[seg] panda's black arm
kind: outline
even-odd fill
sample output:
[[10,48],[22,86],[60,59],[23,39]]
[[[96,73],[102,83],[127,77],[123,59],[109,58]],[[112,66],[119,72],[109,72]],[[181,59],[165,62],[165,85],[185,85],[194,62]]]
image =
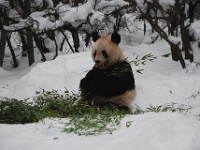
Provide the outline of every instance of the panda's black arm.
[[99,73],[99,71],[98,70],[93,68],[93,69],[88,72],[84,78],[80,81],[80,85],[79,86],[81,90],[89,90],[91,92],[94,88],[94,84],[95,80],[97,77]]
[[97,80],[95,82],[95,87],[94,92],[100,96],[105,97],[111,97],[116,96],[122,94],[126,91],[128,90],[135,89],[135,82],[134,77],[132,71],[130,71],[128,72],[122,76],[99,76]]
[[[109,71],[106,75],[105,72],[94,67],[94,68],[87,73],[86,77],[81,80],[80,85],[80,89],[84,91],[87,91],[91,93],[94,93],[100,96],[105,97],[111,97],[119,95],[123,93],[128,90],[136,88],[135,87],[135,83],[134,78],[130,64],[128,62],[124,61],[124,62],[118,64],[111,69]],[[113,70],[117,69],[117,72]],[[114,75],[113,73],[114,71]]]
[[89,71],[85,77],[80,81],[80,85],[79,86],[81,90],[91,90],[92,88],[92,81],[93,83],[91,76],[91,75],[88,76],[88,74],[91,74],[90,71]]

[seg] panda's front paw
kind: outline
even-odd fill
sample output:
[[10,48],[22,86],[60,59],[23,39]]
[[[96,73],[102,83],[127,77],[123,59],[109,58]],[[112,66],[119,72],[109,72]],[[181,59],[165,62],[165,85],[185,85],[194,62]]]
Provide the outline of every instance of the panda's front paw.
[[94,68],[96,69],[92,69],[91,71],[87,72],[89,73],[85,76],[91,79],[95,79],[99,77],[97,76],[101,76],[102,72],[101,70]]

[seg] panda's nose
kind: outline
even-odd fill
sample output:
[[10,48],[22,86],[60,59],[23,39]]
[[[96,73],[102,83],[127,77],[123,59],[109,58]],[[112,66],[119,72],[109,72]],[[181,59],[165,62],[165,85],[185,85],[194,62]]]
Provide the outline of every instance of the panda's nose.
[[95,60],[95,63],[98,64],[100,63],[100,60]]

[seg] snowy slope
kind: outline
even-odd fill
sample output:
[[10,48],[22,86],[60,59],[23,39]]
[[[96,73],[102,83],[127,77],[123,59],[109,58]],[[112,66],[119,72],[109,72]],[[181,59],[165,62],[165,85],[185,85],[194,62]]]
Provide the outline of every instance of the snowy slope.
[[[52,120],[46,119],[45,124],[41,122],[36,124],[18,125],[0,125],[1,134],[0,139],[0,145],[2,150],[45,150],[43,149],[53,150],[57,149],[62,150],[105,150],[132,150],[130,149],[139,150],[199,150],[200,146],[199,144],[200,134],[200,125],[199,121],[191,117],[179,114],[163,113],[156,114],[154,113],[150,113],[143,115],[139,115],[127,117],[122,121],[122,127],[112,135],[91,136],[87,137],[68,134],[61,132],[59,120]],[[132,121],[132,125],[128,128],[126,128],[125,123],[127,121]]]
[[[132,62],[132,66],[136,80],[137,96],[132,105],[134,111],[138,105],[143,110],[151,105],[156,106],[171,103],[182,104],[193,107],[186,113],[172,113],[168,112],[164,113],[147,113],[140,115],[133,115],[125,117],[122,121],[122,126],[111,135],[92,136],[86,137],[73,134],[68,134],[61,132],[67,119],[46,119],[38,123],[22,125],[0,125],[0,149],[5,150],[45,150],[43,149],[53,150],[57,149],[62,150],[70,149],[77,150],[81,149],[84,150],[128,150],[132,149],[137,150],[196,150],[200,149],[200,100],[200,69],[193,64],[189,64],[185,70],[181,69],[181,65],[177,62],[172,61],[170,57],[162,57],[162,55],[170,52],[169,47],[165,42],[161,41],[152,45],[143,44],[133,47],[122,45],[123,50],[128,57],[129,61],[134,61],[138,58],[139,65],[137,66]],[[20,99],[34,96],[36,90],[45,89],[47,90],[54,89],[64,90],[66,88],[71,91],[77,92],[80,80],[84,77],[88,70],[92,68],[93,64],[90,52],[84,52],[82,53],[59,56],[56,60],[36,64],[27,71],[23,69],[8,71],[0,68],[0,96],[12,97]],[[153,58],[153,62],[146,60],[144,66],[139,59],[147,54],[151,54]],[[127,129],[126,125],[127,120],[131,122],[131,126]],[[142,74],[137,71],[142,69]]]

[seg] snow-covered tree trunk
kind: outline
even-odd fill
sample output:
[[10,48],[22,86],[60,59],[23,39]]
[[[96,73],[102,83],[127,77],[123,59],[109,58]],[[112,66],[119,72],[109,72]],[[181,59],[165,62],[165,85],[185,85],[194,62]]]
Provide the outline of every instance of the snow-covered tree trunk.
[[185,11],[186,4],[185,0],[182,0],[180,3],[179,0],[176,1],[178,2],[174,5],[180,5],[177,8],[178,13],[179,11],[179,16],[177,16],[177,19],[179,19],[180,29],[181,34],[182,46],[183,44],[182,49],[182,51],[186,52],[185,53],[185,59],[190,60],[190,62],[193,62],[193,55],[191,46],[190,42],[189,29],[190,24],[186,24],[185,26],[186,19],[186,15],[184,11]]
[[[1,36],[0,41],[1,39],[0,44],[0,67],[4,66],[3,65],[3,61],[5,50],[6,43],[7,33],[6,31],[1,31],[1,35],[0,33]],[[6,24],[8,23],[7,19],[3,18],[3,24],[1,21],[1,17],[0,19],[0,23],[1,25]]]
[[14,50],[10,41],[10,38],[7,37],[7,40],[8,46],[10,50],[13,62],[13,66],[14,68],[18,67],[19,64],[18,63]]
[[[185,68],[185,62],[183,57],[182,52],[185,52],[185,59],[187,59],[191,61],[189,62],[193,62],[193,54],[191,45],[189,29],[190,25],[188,18],[187,19],[188,6],[185,0],[175,0],[177,1],[171,0],[167,1],[147,0],[137,0],[137,6],[139,13],[139,18],[148,21],[153,29],[165,40],[168,42],[171,48],[172,58],[175,61],[180,61],[182,68]],[[166,32],[165,27],[161,26],[160,22],[165,23],[168,28],[168,33]]]

